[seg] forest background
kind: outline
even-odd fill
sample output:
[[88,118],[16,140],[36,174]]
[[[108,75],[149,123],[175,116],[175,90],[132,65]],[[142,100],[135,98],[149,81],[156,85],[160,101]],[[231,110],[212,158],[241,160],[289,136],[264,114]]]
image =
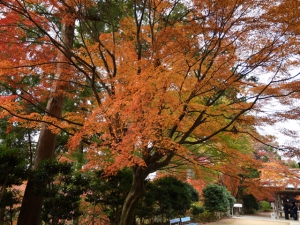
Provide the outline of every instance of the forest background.
[[[259,134],[256,127],[299,118],[298,100],[299,96],[299,74],[294,72],[299,64],[299,2],[295,0],[286,1],[230,0],[171,0],[110,0],[59,0],[0,0],[0,61],[1,154],[15,162],[5,167],[1,182],[1,197],[15,184],[27,181],[17,224],[39,224],[45,195],[33,191],[47,187],[47,182],[39,177],[37,172],[50,160],[73,162],[79,174],[88,171],[103,171],[98,177],[107,178],[126,168],[130,169],[133,180],[123,204],[119,225],[133,224],[136,205],[142,197],[146,178],[155,171],[158,176],[174,174],[200,190],[208,183],[217,182],[226,186],[233,196],[238,197],[241,193],[252,194],[260,199],[272,197],[271,187],[283,188],[288,181],[297,185],[297,175],[280,157],[298,157],[299,150],[291,145],[277,145],[272,137]],[[264,113],[264,106],[274,99],[288,108],[272,115]],[[26,159],[24,168],[13,182],[13,174],[17,174],[15,167],[19,155]],[[295,132],[285,129],[284,134],[295,137]],[[38,135],[38,143],[32,140]]]

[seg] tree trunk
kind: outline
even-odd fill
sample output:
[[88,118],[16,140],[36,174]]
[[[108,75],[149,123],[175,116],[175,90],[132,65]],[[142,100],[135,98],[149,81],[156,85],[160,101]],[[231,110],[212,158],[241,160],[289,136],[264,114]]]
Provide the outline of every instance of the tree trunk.
[[6,176],[5,180],[1,187],[0,192],[0,202],[1,202],[3,197],[6,192],[7,185],[9,174],[9,172]]
[[138,168],[133,170],[133,182],[130,191],[125,200],[123,207],[120,221],[119,225],[132,225],[134,221],[134,210],[138,202],[138,201],[142,196],[144,189],[144,181],[148,174],[146,174],[145,170],[141,167],[136,167]]
[[[40,218],[43,201],[43,196],[37,194],[32,191],[37,190],[41,190],[47,186],[44,184],[35,182],[34,177],[30,177],[27,184],[23,199],[19,217],[17,225],[41,225]],[[57,134],[52,133],[45,123],[42,128],[40,133],[34,161],[33,170],[38,168],[40,162],[46,159],[50,159],[54,157],[55,153],[55,149],[56,141]],[[66,89],[66,84],[58,81],[64,70],[64,64],[58,64],[56,74],[56,83],[53,84],[53,91],[51,96],[48,102],[46,110],[48,115],[52,115],[56,117],[61,117],[64,98],[62,91]],[[62,46],[66,49],[71,49],[73,44],[74,28],[74,24],[62,25]],[[62,61],[66,61],[68,60],[62,52],[59,52],[58,60]]]
[[96,203],[96,199],[94,199],[93,205],[92,216],[92,220],[91,225],[92,225],[96,224],[94,223],[95,219],[95,213]]
[[6,211],[5,207],[0,207],[0,225],[4,225],[5,211]]

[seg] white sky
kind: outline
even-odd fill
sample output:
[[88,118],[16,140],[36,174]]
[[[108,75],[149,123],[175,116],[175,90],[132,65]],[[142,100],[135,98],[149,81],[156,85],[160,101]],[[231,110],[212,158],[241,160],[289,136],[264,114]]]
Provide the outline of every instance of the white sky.
[[[300,121],[289,121],[287,122],[282,122],[273,124],[275,125],[270,125],[262,127],[259,127],[258,130],[261,134],[266,135],[271,135],[275,136],[277,142],[281,145],[286,145],[299,146],[300,149],[300,140],[299,136],[300,132]],[[291,137],[283,134],[281,131],[285,131],[283,130],[288,129],[293,131],[294,133],[294,137]]]

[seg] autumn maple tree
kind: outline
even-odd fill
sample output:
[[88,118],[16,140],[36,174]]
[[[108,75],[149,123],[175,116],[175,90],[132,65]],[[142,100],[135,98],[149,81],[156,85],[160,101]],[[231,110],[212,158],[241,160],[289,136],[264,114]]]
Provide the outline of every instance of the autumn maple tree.
[[[108,174],[113,174],[125,167],[131,168],[133,179],[131,189],[123,205],[120,225],[132,224],[134,217],[134,209],[143,192],[145,179],[149,174],[178,162],[197,168],[215,154],[222,156],[233,156],[244,153],[229,148],[223,149],[225,134],[234,139],[241,133],[257,140],[257,131],[248,127],[269,121],[265,118],[256,116],[260,109],[260,102],[272,98],[297,97],[297,77],[289,73],[289,68],[293,67],[297,61],[298,50],[297,39],[280,25],[280,21],[271,20],[270,16],[278,5],[267,2],[246,0],[171,0],[142,0],[138,1],[114,0],[110,1],[94,0],[77,1],[73,0],[0,0],[0,33],[0,67],[1,85],[5,90],[0,97],[1,118],[12,116],[9,121],[16,126],[40,129],[40,133],[33,170],[45,159],[55,157],[56,136],[61,132],[69,136],[68,147],[70,154],[79,147],[83,147],[88,162],[84,169],[94,168],[102,169]],[[37,185],[29,179],[23,201],[18,224],[39,224],[40,209],[43,199],[30,191]],[[66,100],[73,105],[69,109],[65,104]]]

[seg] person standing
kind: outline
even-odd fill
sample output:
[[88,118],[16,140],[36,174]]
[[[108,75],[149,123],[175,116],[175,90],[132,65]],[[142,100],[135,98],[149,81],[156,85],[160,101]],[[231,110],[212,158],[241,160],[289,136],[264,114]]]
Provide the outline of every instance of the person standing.
[[284,213],[286,221],[287,220],[289,220],[289,206],[286,201],[283,206]]
[[297,214],[298,208],[297,206],[294,201],[293,204],[291,208],[292,214],[292,216],[294,219],[295,220],[299,219],[297,218],[298,216]]

